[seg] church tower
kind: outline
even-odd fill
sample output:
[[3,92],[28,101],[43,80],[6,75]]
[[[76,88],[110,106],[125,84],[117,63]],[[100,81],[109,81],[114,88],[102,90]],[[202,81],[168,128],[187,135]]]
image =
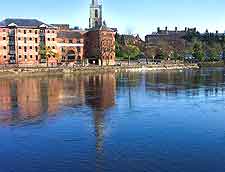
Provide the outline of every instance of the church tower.
[[100,28],[102,25],[102,4],[98,2],[100,1],[98,0],[92,0],[90,7],[90,13],[89,24],[89,28]]

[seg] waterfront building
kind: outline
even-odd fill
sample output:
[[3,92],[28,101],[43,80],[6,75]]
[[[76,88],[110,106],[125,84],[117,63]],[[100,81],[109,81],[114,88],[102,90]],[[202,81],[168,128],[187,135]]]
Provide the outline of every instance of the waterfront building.
[[57,33],[57,45],[59,49],[59,54],[61,58],[61,62],[73,62],[77,64],[85,64],[84,45],[86,34],[87,33],[86,31],[78,30],[62,30]]
[[96,29],[94,28],[88,31],[86,34],[87,39],[85,41],[85,53],[89,64],[94,64],[102,66],[109,65],[115,65],[115,32],[111,29],[104,26],[100,27],[102,28]]
[[185,28],[185,30],[178,30],[177,26],[176,28],[175,26],[175,30],[168,30],[168,29],[166,26],[164,30],[162,30],[159,28],[157,28],[157,32],[153,32],[152,34],[148,35],[145,36],[145,41],[146,47],[155,47],[160,46],[163,42],[167,43],[172,46],[177,47],[181,49],[183,49],[185,46],[185,40],[184,38],[188,31],[195,31],[196,33],[196,28],[192,29],[188,28]]
[[[42,56],[40,52],[42,48],[49,47],[47,48],[55,50],[57,45],[56,39],[57,35],[57,28],[34,19],[6,19],[0,22],[0,63],[3,64],[25,64],[23,63],[30,64],[37,64],[42,62],[46,62],[46,56]],[[54,57],[48,56],[49,60]]]
[[115,29],[111,29],[106,26],[105,22],[102,22],[102,5],[96,0],[92,0],[90,8],[90,28],[85,30],[80,30],[76,28],[71,29],[69,24],[47,24],[35,19],[6,19],[0,22],[0,64],[26,64],[33,65],[46,64],[69,63],[83,65],[87,65],[91,64],[96,65],[115,65]]

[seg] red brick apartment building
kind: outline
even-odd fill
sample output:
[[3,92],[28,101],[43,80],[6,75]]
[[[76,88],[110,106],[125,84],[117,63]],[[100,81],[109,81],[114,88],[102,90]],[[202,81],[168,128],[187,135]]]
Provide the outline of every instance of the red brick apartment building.
[[35,64],[45,62],[46,59],[42,59],[40,51],[41,46],[48,47],[54,50],[58,49],[57,48],[57,40],[56,42],[57,34],[57,30],[53,27],[37,20],[27,19],[7,19],[0,22],[0,64]]
[[77,64],[82,64],[111,65],[115,64],[115,35],[114,31],[105,27],[93,28],[85,31],[72,29],[63,25],[61,25],[65,27],[58,27],[55,25],[50,25],[34,19],[6,19],[0,22],[0,64],[26,64],[57,63],[62,63],[67,62]]
[[46,64],[67,63],[87,65],[89,64],[98,65],[115,65],[115,31],[106,27],[106,25],[102,20],[102,5],[96,0],[92,0],[91,3],[90,8],[89,29],[85,30],[71,29],[68,24],[49,24],[33,19],[6,19],[0,22],[0,64],[28,64],[32,65],[36,64]]

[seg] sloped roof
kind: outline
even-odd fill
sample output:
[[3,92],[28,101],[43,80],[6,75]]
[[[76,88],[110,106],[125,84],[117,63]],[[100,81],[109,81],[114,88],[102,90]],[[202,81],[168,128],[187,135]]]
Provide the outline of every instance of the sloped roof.
[[13,23],[14,24],[18,27],[38,27],[42,25],[47,25],[45,26],[52,28],[50,27],[54,27],[52,26],[47,24],[36,19],[21,19],[13,18],[10,18],[6,19],[0,22],[0,27],[6,27]]
[[76,38],[80,39],[82,37],[82,33],[78,31],[60,31],[57,33],[57,37],[60,38],[70,38],[68,39]]

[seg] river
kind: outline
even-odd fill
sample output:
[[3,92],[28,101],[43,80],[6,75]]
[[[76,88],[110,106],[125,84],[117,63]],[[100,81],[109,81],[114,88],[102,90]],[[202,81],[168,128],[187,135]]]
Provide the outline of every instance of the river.
[[136,72],[90,74],[23,77],[0,79],[0,172],[68,172],[72,171],[83,172],[170,172],[200,172],[225,171],[225,71],[221,68],[207,68],[199,70]]

